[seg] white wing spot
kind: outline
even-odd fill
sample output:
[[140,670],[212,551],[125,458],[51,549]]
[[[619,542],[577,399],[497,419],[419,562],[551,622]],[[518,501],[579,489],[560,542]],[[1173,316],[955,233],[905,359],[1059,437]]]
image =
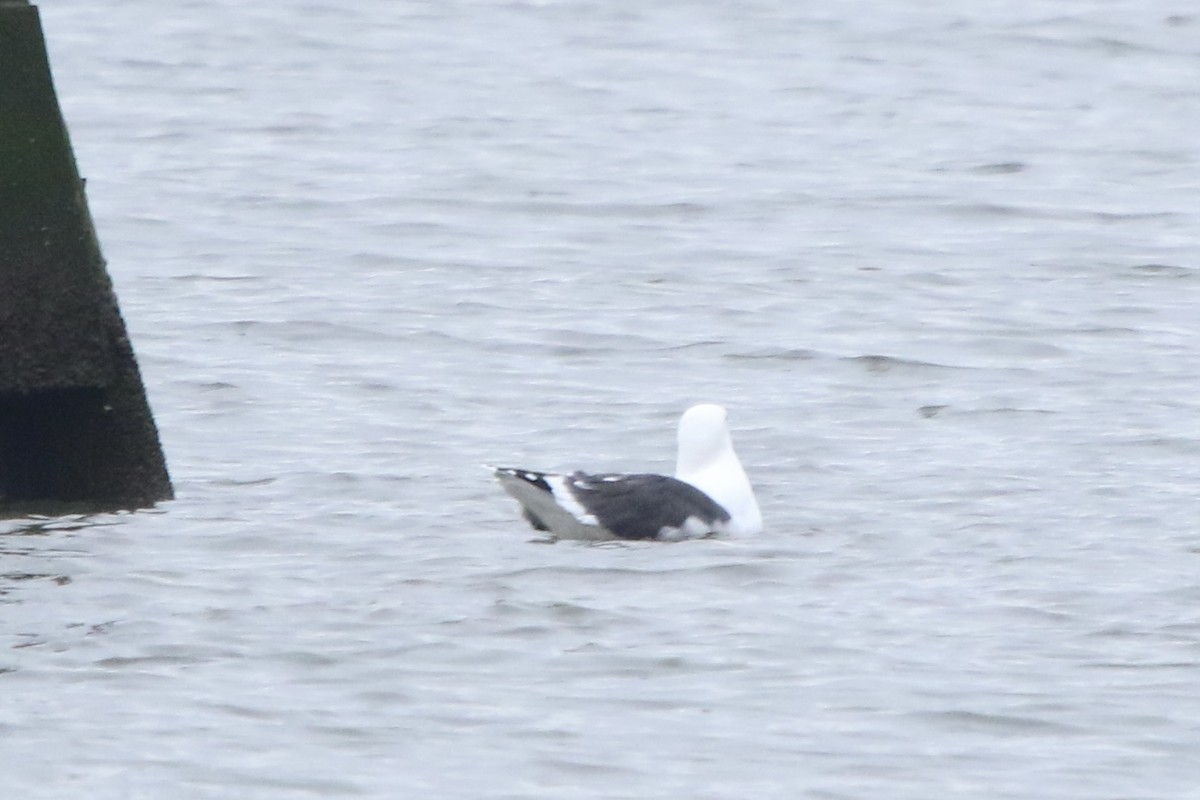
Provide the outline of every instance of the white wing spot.
[[665,526],[658,531],[657,536],[658,540],[673,542],[706,537],[718,532],[714,525],[706,522],[692,514],[679,526]]

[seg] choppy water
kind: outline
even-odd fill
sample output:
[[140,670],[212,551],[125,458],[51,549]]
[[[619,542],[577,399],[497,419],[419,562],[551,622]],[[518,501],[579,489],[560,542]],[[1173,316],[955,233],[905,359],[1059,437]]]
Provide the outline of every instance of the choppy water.
[[[1200,263],[1200,16],[1173,2],[859,3],[669,2],[118,3],[45,0],[42,11],[60,96],[180,498],[143,514],[0,522],[0,785],[21,798],[395,797],[812,798],[1175,798],[1200,796]],[[726,403],[769,528],[753,541],[540,547],[479,464],[671,470],[675,415],[696,399]]]

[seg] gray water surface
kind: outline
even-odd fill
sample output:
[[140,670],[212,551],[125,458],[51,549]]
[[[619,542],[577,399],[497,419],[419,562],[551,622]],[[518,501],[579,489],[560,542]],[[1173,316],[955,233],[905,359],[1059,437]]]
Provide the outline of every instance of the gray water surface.
[[[1200,263],[1200,16],[1176,2],[833,3],[403,1],[377,4],[45,1],[41,9],[60,99],[176,483],[178,500],[137,514],[0,521],[0,786],[13,798],[593,797],[598,798],[1200,798]],[[676,415],[696,400],[728,405],[738,450],[757,488],[768,530],[752,540],[542,547],[480,465],[670,471]]]

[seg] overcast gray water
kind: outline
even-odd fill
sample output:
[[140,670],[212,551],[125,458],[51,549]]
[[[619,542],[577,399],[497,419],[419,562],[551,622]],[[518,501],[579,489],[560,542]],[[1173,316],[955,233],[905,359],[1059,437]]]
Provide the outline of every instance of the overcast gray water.
[[[101,239],[168,455],[179,499],[141,513],[0,522],[0,795],[6,798],[939,798],[1200,798],[1200,20],[1190,3],[1163,0],[870,3],[410,0],[383,3],[46,0],[41,6],[55,77]],[[671,471],[677,414],[698,400],[724,403],[767,524],[753,540],[541,546],[481,463],[557,469]]]

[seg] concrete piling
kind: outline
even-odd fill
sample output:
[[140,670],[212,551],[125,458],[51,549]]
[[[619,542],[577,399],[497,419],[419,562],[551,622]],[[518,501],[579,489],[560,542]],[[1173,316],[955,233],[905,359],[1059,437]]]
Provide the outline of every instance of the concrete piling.
[[142,507],[172,497],[172,487],[135,358],[100,251],[77,166],[54,89],[38,10],[25,0],[0,0],[0,516],[68,504],[101,510]]

